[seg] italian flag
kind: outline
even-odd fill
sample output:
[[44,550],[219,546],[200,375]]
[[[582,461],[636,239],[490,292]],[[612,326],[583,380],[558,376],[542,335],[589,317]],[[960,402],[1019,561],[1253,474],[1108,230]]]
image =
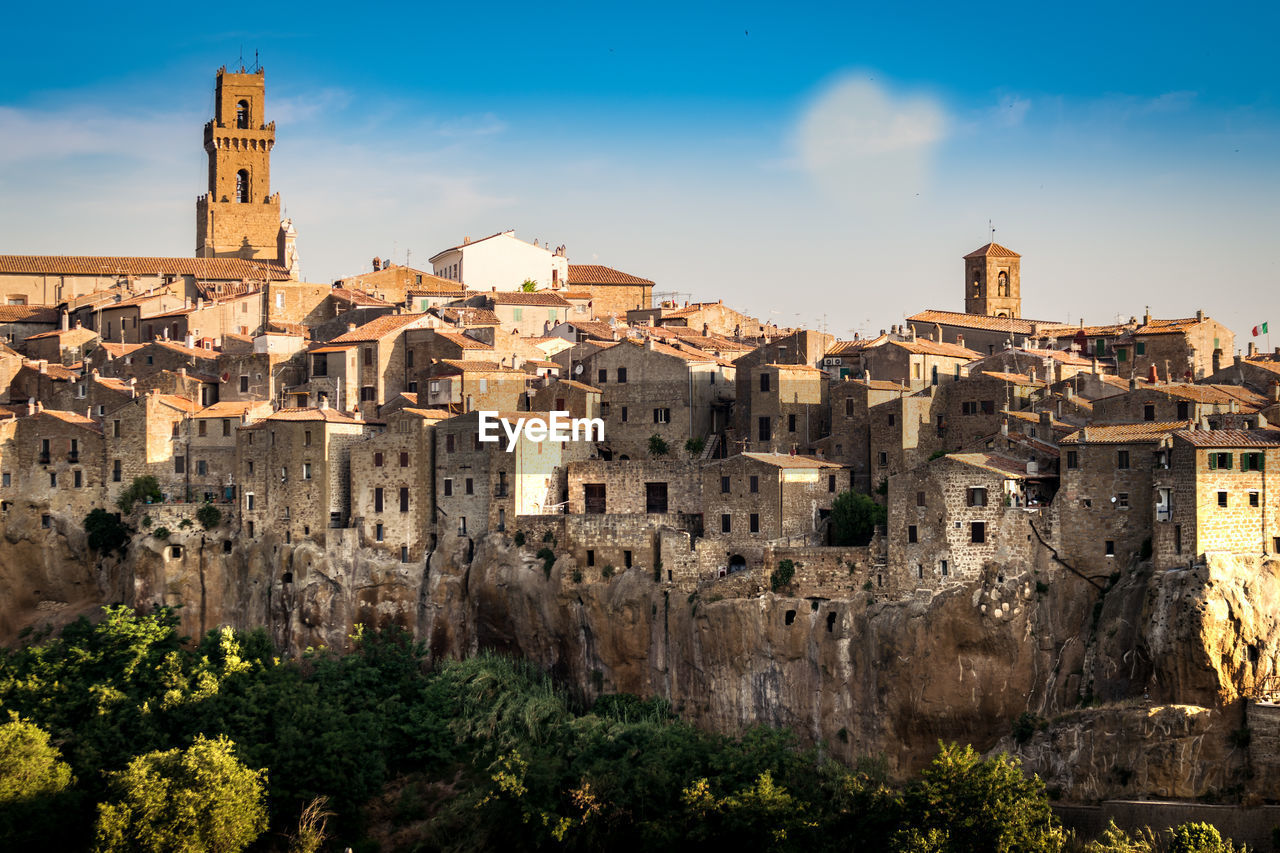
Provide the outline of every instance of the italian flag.
[[1262,334],[1268,334],[1268,324],[1264,322],[1252,328],[1252,336],[1256,337]]

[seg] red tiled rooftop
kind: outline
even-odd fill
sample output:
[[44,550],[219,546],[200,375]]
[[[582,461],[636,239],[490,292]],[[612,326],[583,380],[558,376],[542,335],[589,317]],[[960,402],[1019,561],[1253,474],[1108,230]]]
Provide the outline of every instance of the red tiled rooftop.
[[654,285],[653,281],[635,276],[603,265],[568,264],[568,284],[632,285]]

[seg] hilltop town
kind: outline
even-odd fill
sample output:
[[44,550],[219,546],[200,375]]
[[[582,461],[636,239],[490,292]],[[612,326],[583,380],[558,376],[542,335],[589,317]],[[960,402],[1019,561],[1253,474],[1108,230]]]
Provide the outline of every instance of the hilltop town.
[[[676,301],[656,281],[604,265],[573,263],[568,248],[523,241],[511,230],[456,241],[419,269],[379,259],[333,282],[300,280],[299,235],[268,178],[276,126],[267,120],[264,73],[218,70],[215,114],[203,129],[210,181],[196,203],[195,253],[189,257],[0,256],[0,471],[0,511],[9,541],[35,543],[30,564],[8,568],[0,634],[67,619],[103,601],[181,606],[184,630],[266,623],[285,649],[341,640],[358,624],[404,624],[442,655],[489,647],[524,651],[594,687],[693,695],[671,661],[654,661],[660,608],[713,611],[716,602],[762,600],[781,633],[800,621],[812,644],[827,635],[857,644],[862,611],[896,602],[939,602],[960,589],[976,626],[1030,625],[1028,612],[1058,578],[1071,593],[1061,609],[1083,621],[1121,574],[1140,564],[1155,573],[1196,569],[1211,555],[1266,561],[1280,549],[1280,352],[1238,351],[1234,334],[1204,311],[1169,319],[1120,303],[1129,321],[1094,326],[1025,318],[1019,253],[996,243],[958,247],[954,304],[925,308],[873,336],[842,340],[812,329],[777,327],[716,301]],[[984,732],[996,738],[1017,710],[1061,710],[1088,696],[1157,690],[1138,677],[1108,689],[1076,628],[1027,640],[1055,669],[1026,677],[1043,689],[1013,686]],[[698,711],[713,721],[769,720],[859,742],[856,707],[788,708],[820,675],[788,681],[778,672]],[[602,440],[481,442],[482,416],[539,420],[557,411],[603,424]],[[148,476],[159,490],[121,513],[135,535],[124,558],[87,552],[82,522]],[[886,518],[861,543],[841,542],[832,517],[839,498],[850,491],[882,505]],[[480,575],[499,567],[524,584],[550,584],[576,623],[503,575],[480,592]],[[59,552],[98,567],[64,583],[51,565]],[[645,638],[632,646],[602,636],[606,623]],[[1260,685],[1273,652],[1254,648],[1250,659]],[[1188,702],[1177,683],[1162,681],[1163,701]],[[612,597],[582,598],[588,588],[623,590]],[[755,640],[741,628],[742,661]]]

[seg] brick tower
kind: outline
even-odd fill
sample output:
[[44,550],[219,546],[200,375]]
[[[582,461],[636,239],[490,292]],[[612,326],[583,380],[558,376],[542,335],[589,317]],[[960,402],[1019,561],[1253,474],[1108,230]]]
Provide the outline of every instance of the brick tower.
[[208,156],[208,194],[197,198],[196,255],[200,257],[235,257],[273,261],[279,259],[278,240],[281,224],[279,195],[270,193],[270,153],[275,141],[275,125],[264,121],[265,83],[264,71],[229,73],[224,66],[217,71],[215,118],[204,126],[204,147]]
[[1021,317],[1020,280],[1020,255],[998,244],[992,242],[964,256],[965,266],[965,313],[1016,318]]

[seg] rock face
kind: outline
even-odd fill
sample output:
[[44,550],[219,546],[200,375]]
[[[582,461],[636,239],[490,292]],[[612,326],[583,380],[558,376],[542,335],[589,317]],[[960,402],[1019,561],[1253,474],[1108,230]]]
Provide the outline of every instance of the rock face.
[[[621,570],[610,579],[562,554],[551,567],[499,533],[475,541],[446,539],[424,566],[389,561],[350,543],[290,544],[269,535],[253,541],[236,540],[228,531],[177,527],[167,542],[139,534],[123,559],[98,559],[88,551],[79,525],[58,517],[43,528],[40,515],[10,511],[0,549],[0,641],[13,644],[22,628],[64,623],[105,603],[181,605],[182,630],[193,637],[224,623],[243,630],[263,626],[285,651],[345,644],[354,624],[403,626],[425,641],[434,656],[461,656],[486,648],[523,656],[550,670],[588,698],[611,690],[666,697],[683,716],[706,728],[735,733],[760,722],[791,728],[846,758],[883,754],[895,775],[907,775],[931,759],[941,739],[1015,752],[1070,800],[1139,795],[1186,797],[1273,781],[1269,763],[1252,760],[1239,734],[1244,718],[1242,698],[1270,688],[1276,668],[1280,564],[1213,556],[1197,568],[1158,573],[1140,568],[1119,578],[1105,593],[1061,567],[1046,549],[1028,566],[991,568],[980,582],[892,602],[860,590],[840,598],[806,597],[804,588],[746,597],[724,597],[714,582],[693,592],[655,581],[648,569]],[[1023,744],[1011,738],[1012,722],[1026,711],[1044,722]]]

